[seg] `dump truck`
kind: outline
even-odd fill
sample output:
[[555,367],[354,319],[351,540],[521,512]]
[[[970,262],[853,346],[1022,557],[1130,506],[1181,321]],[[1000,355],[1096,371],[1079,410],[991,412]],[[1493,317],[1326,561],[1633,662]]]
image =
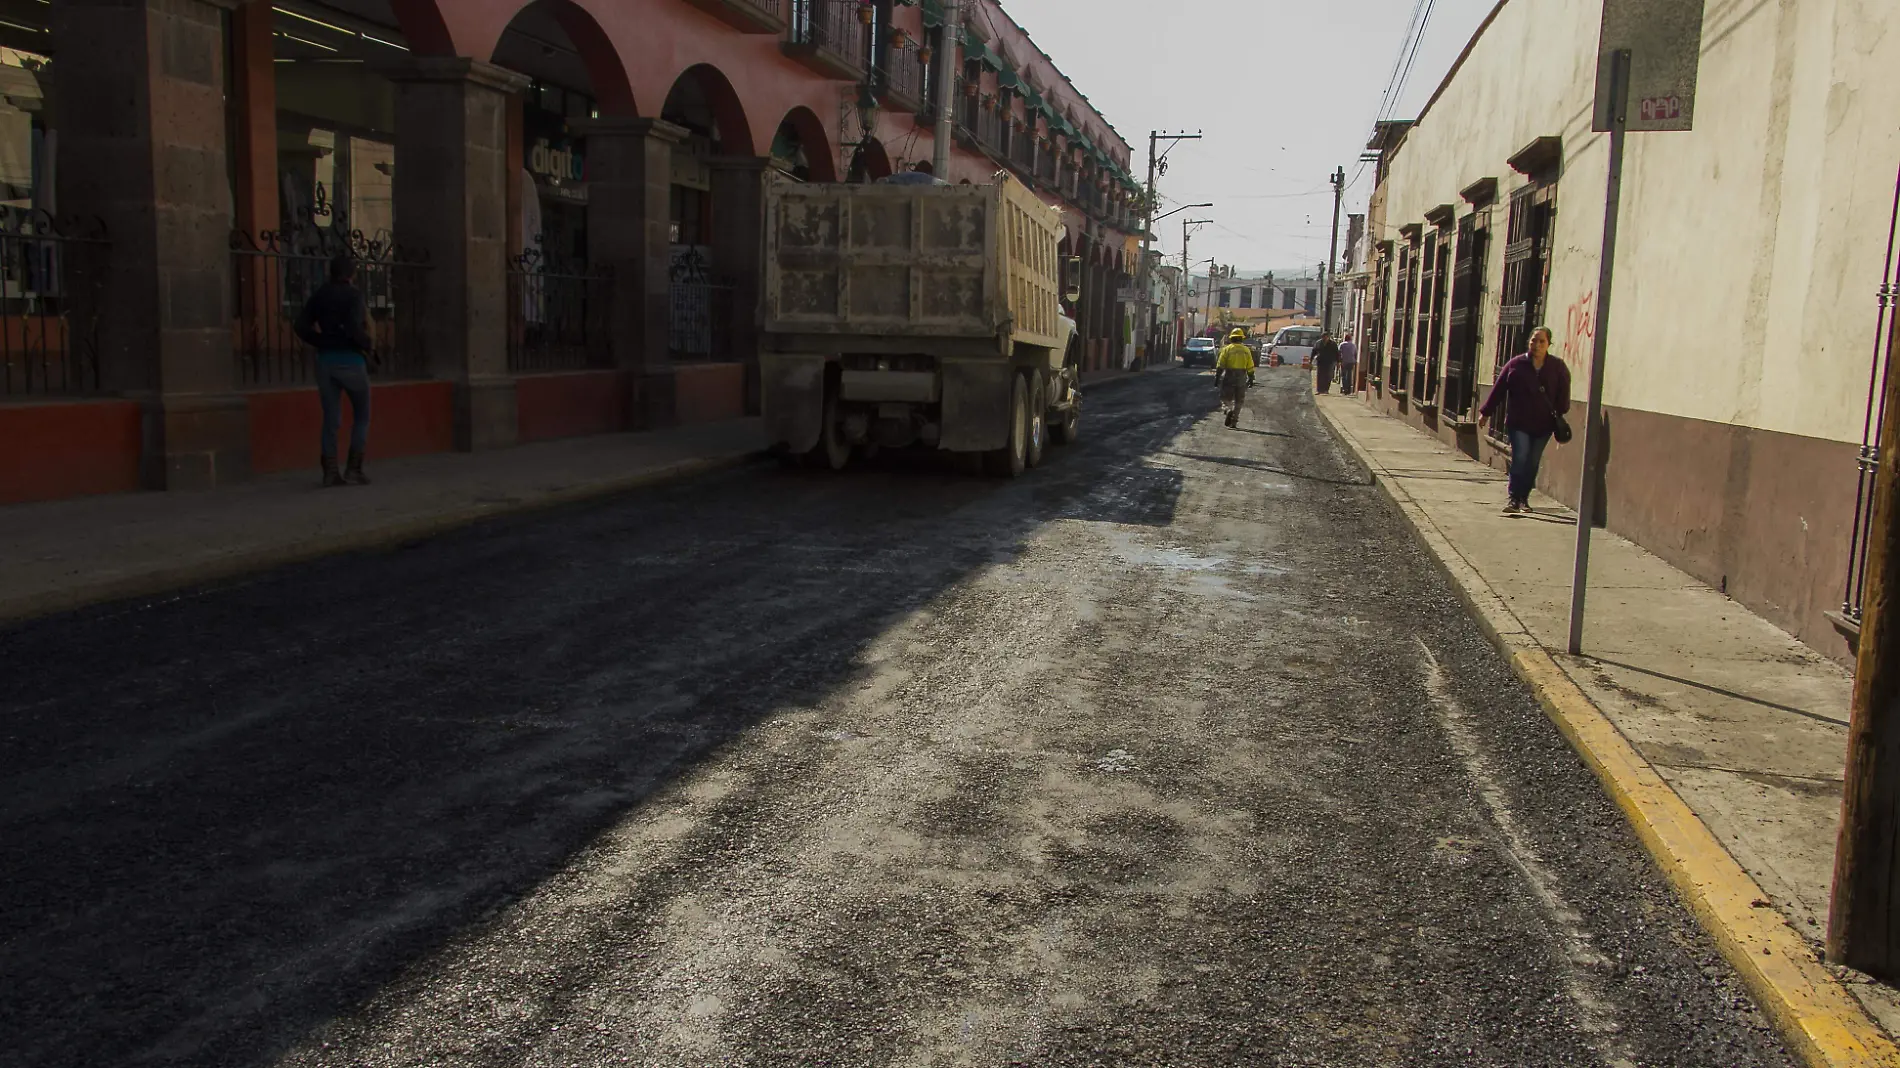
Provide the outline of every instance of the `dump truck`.
[[775,180],[766,191],[765,287],[762,297],[761,402],[768,442],[785,459],[833,469],[880,448],[919,447],[980,456],[990,473],[1010,478],[1041,462],[1046,441],[1074,441],[1081,412],[1079,345],[1062,301],[1076,301],[1080,260],[1059,258],[1064,234],[1061,215],[1004,171],[989,184],[807,184]]

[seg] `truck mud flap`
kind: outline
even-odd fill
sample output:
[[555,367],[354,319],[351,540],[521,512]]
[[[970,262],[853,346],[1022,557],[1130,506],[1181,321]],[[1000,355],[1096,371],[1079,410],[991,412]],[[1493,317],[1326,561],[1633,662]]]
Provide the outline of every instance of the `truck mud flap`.
[[767,353],[761,355],[761,407],[768,445],[783,445],[796,454],[808,451],[818,443],[821,430],[827,361],[823,355],[792,355]]
[[942,381],[942,429],[939,445],[942,449],[961,452],[980,452],[1004,447],[1008,441],[1012,382],[1017,369],[1003,360],[966,361],[944,360],[941,365]]

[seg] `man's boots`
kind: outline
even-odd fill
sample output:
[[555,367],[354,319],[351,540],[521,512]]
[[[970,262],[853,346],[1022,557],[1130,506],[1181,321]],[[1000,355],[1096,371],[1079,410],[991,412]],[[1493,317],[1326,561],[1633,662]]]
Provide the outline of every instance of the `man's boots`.
[[344,481],[357,485],[369,485],[370,481],[363,469],[363,457],[361,453],[353,450],[349,455],[347,467],[344,474]]
[[343,477],[339,472],[336,459],[332,456],[323,456],[320,460],[322,471],[322,486],[326,488],[345,485]]

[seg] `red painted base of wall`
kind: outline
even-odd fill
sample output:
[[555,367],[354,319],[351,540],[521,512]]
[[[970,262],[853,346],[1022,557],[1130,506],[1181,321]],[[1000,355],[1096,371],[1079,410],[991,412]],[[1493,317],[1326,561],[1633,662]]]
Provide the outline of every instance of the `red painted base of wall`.
[[619,371],[605,370],[529,375],[516,379],[518,435],[521,443],[628,430],[630,424],[631,376]]
[[676,418],[681,425],[741,418],[744,414],[744,365],[740,363],[713,363],[709,364],[684,364],[676,367]]
[[[378,459],[448,451],[454,448],[453,385],[444,381],[374,384],[371,397],[372,419],[368,457]],[[291,390],[263,391],[246,394],[250,409],[252,470],[254,475],[317,466],[322,409],[314,386]],[[352,416],[346,400],[339,435],[339,451],[346,451]]]
[[20,503],[139,489],[142,410],[136,401],[102,401],[0,406],[0,503]]

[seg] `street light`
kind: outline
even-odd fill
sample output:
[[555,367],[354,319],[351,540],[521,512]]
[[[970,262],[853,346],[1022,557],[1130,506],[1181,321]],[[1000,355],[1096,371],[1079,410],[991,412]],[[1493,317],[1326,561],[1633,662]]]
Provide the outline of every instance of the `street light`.
[[1157,222],[1171,215],[1181,211],[1195,208],[1212,207],[1213,203],[1209,202],[1207,203],[1188,204],[1180,206],[1154,218],[1153,222]]

